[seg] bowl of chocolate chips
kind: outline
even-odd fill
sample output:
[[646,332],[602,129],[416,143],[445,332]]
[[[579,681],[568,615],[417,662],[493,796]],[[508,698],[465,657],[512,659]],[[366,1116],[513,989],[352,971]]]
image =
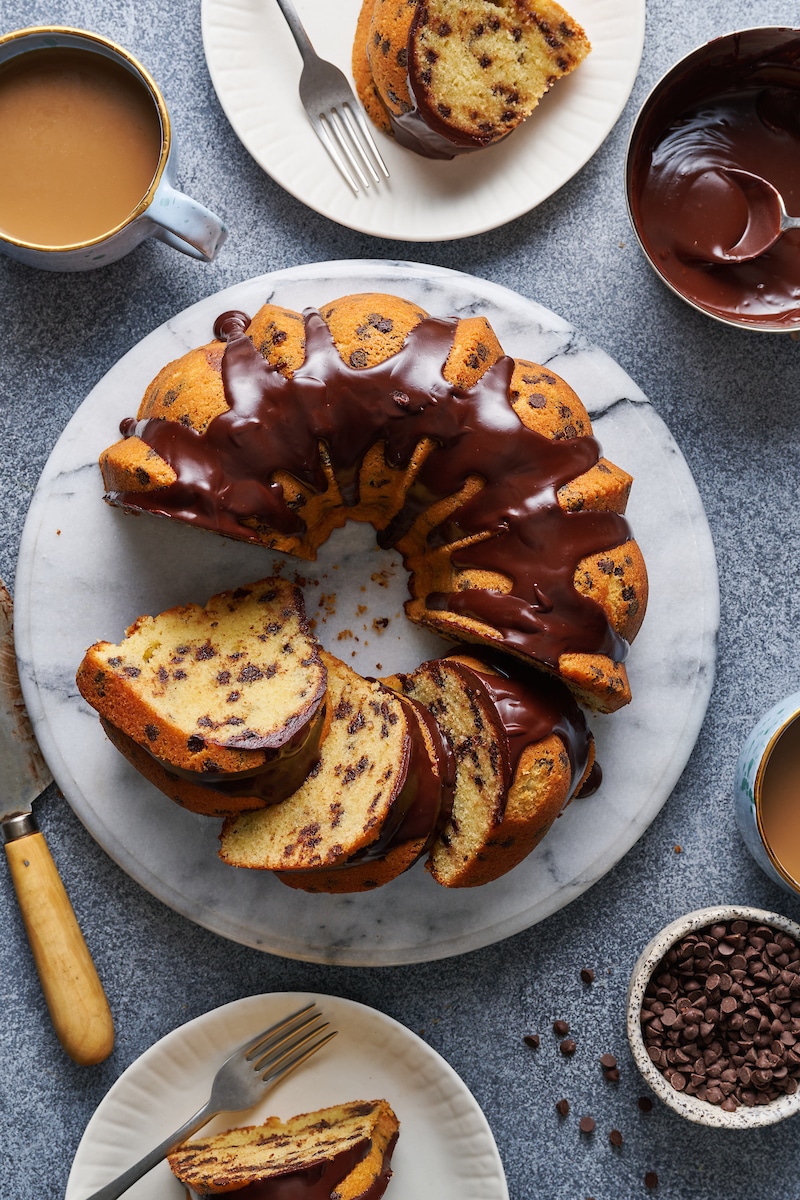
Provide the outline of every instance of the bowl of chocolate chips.
[[742,1129],[772,1124],[800,1111],[800,925],[778,914],[744,906],[720,906],[693,911],[672,922],[647,944],[633,970],[628,991],[627,1031],[634,1060],[654,1093],[672,1109],[691,1121],[713,1127]]

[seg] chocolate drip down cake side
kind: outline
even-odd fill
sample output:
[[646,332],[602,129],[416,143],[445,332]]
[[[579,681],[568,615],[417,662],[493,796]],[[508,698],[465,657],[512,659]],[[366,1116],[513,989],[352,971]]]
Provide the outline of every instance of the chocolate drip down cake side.
[[252,317],[234,311],[217,318],[214,340],[166,366],[147,389],[137,416],[122,422],[123,437],[100,456],[108,502],[130,513],[153,513],[311,561],[334,529],[353,520],[373,525],[380,545],[396,548],[410,574],[406,617],[458,644],[455,653],[381,681],[365,679],[316,644],[296,588],[270,579],[156,617],[165,641],[153,652],[151,617],[137,620],[120,646],[100,643],[88,651],[78,675],[81,693],[96,708],[111,739],[141,773],[180,805],[224,818],[221,858],[234,865],[274,871],[281,882],[310,891],[364,891],[386,882],[423,857],[435,880],[447,887],[475,886],[503,875],[526,856],[575,794],[595,787],[599,774],[582,706],[610,714],[632,698],[624,658],[644,616],[647,599],[646,565],[624,517],[632,477],[603,457],[584,406],[571,388],[546,367],[506,356],[486,318],[437,319],[397,296],[362,293],[299,314],[268,303]]

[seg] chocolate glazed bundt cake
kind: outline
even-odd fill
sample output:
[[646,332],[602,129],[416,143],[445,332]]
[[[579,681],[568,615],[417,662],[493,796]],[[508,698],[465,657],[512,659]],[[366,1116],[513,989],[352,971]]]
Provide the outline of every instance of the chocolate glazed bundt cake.
[[294,1117],[284,1122],[274,1116],[262,1125],[238,1128],[185,1143],[168,1156],[172,1173],[198,1198],[230,1194],[244,1200],[274,1196],[278,1200],[301,1196],[307,1200],[380,1200],[392,1175],[391,1158],[399,1133],[399,1122],[387,1100],[349,1102]]
[[407,616],[452,640],[490,645],[562,678],[582,703],[608,713],[627,703],[631,695],[623,659],[644,615],[648,590],[644,562],[623,515],[632,478],[602,457],[585,409],[572,389],[547,368],[506,356],[485,318],[438,319],[396,296],[364,294],[344,298],[302,315],[268,303],[251,320],[243,313],[222,314],[215,326],[216,340],[169,364],[149,386],[136,418],[122,422],[123,438],[100,457],[108,502],[132,512],[151,512],[311,560],[332,530],[352,519],[373,524],[382,545],[398,549],[410,574]]
[[352,67],[358,95],[373,122],[404,146],[428,157],[446,159],[499,142],[531,115],[544,94],[561,78],[574,70],[592,49],[584,31],[555,0],[363,0],[353,46]]

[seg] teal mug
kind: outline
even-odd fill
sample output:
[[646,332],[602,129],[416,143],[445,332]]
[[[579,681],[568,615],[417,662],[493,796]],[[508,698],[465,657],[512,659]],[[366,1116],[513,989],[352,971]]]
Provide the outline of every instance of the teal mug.
[[800,691],[780,701],[762,716],[745,742],[736,765],[734,783],[734,802],[737,825],[752,856],[769,877],[796,897],[800,895]]
[[[55,26],[27,28],[0,36],[0,156],[4,163],[0,192],[0,252],[27,265],[54,271],[83,271],[107,265],[127,254],[150,235],[197,260],[212,262],[226,237],[226,227],[215,214],[175,187],[177,161],[171,123],[163,96],[149,73],[128,52],[102,36],[82,30]],[[52,124],[58,112],[66,113],[61,128]]]

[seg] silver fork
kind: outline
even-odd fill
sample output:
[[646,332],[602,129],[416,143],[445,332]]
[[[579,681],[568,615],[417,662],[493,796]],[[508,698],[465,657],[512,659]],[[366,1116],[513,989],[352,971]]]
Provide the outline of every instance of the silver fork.
[[322,1015],[312,1003],[267,1029],[238,1048],[219,1068],[213,1080],[209,1100],[174,1133],[117,1178],[91,1195],[87,1200],[115,1200],[188,1138],[220,1112],[239,1112],[253,1107],[271,1088],[299,1066],[334,1037],[336,1030],[314,1040],[329,1024],[320,1020]]
[[380,183],[380,171],[387,180],[390,175],[371,134],[364,115],[350,85],[342,71],[316,54],[291,0],[276,0],[300,50],[303,61],[299,87],[300,97],[312,126],[339,170],[354,192],[359,193],[358,178],[365,189],[369,188],[371,179],[374,184]]

